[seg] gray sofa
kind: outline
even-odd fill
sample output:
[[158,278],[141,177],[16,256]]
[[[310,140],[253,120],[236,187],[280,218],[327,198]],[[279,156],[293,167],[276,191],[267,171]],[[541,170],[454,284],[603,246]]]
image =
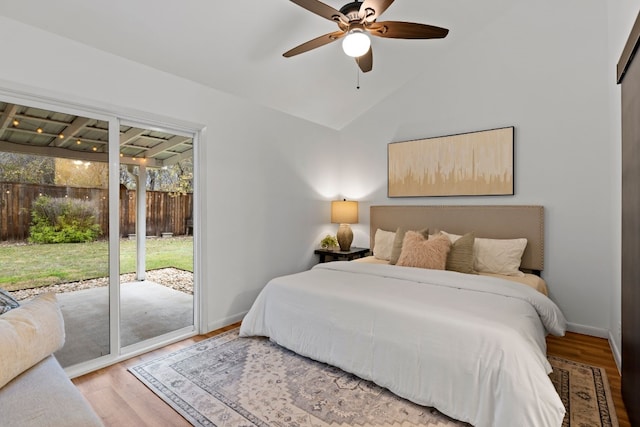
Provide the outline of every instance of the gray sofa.
[[103,424],[84,397],[76,387],[69,379],[63,369],[52,354],[22,373],[0,389],[0,425],[23,427],[29,426],[40,427],[80,427],[103,426]]
[[53,354],[65,344],[64,320],[54,293],[48,293],[37,296],[21,305],[6,292],[0,291],[0,426],[23,427],[83,427],[102,426],[103,424],[79,390],[70,380]]

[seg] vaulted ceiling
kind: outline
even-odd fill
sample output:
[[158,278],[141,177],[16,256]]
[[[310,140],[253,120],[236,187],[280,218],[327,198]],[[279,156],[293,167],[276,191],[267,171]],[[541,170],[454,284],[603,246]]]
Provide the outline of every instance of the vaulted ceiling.
[[[372,72],[360,75],[353,59],[343,54],[339,41],[291,58],[283,58],[282,53],[303,42],[337,29],[336,24],[309,12],[287,0],[231,0],[227,1],[111,0],[107,2],[80,0],[20,0],[1,4],[0,14],[7,17],[161,70],[331,128],[340,129],[413,79],[426,73],[432,64],[444,60],[454,46],[477,33],[510,5],[510,0],[395,0],[380,20],[412,21],[448,28],[450,32],[446,39],[424,40],[401,40],[376,38],[372,39],[374,63]],[[349,1],[343,0],[325,0],[327,4],[338,9]],[[356,89],[358,77],[361,89]]]

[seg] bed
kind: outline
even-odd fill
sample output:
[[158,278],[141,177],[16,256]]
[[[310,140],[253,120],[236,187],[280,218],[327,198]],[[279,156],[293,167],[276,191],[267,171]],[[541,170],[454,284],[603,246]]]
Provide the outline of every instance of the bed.
[[[450,417],[479,426],[561,426],[565,409],[548,376],[552,369],[546,358],[545,334],[564,335],[566,322],[558,307],[542,292],[514,281],[492,276],[422,268],[381,263],[337,261],[318,265],[308,271],[272,279],[261,292],[241,325],[240,336],[263,336],[301,355],[333,365],[387,388],[396,394],[419,404],[434,407]],[[544,209],[540,206],[372,206],[369,214],[373,249],[377,231],[432,229],[460,235],[473,231],[477,239],[528,239],[521,255],[519,270],[538,275],[544,269]]]

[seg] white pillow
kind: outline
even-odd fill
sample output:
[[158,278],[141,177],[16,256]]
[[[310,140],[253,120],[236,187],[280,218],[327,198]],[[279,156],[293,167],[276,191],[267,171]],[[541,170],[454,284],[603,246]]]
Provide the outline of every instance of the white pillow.
[[388,261],[390,260],[393,248],[393,244],[395,239],[395,232],[391,232],[379,229],[377,229],[374,238],[374,246],[373,253],[375,258]]
[[37,296],[32,300],[0,316],[0,387],[2,387],[14,378],[62,347],[64,343],[65,337],[63,318],[54,293],[47,293]]
[[[509,239],[498,239],[478,238],[476,237],[474,243],[474,271],[481,273],[490,273],[511,276],[523,277],[524,273],[519,270],[521,259],[527,244],[527,238]],[[462,236],[443,232],[453,243]]]

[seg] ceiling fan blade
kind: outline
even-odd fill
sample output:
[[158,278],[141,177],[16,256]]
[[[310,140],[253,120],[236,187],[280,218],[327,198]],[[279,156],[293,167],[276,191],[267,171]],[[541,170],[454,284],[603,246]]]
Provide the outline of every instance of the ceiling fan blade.
[[342,37],[346,34],[343,30],[330,33],[326,34],[304,43],[284,53],[283,56],[288,58],[311,50],[330,43]]
[[338,10],[317,0],[290,0],[294,3],[300,6],[305,9],[310,11],[320,16],[332,21],[339,22],[348,23],[349,19],[342,13]]
[[376,20],[395,0],[365,0],[360,8],[360,14],[361,18],[368,22],[372,22]]
[[423,24],[395,21],[386,21],[382,22],[375,22],[365,28],[373,35],[386,38],[411,39],[421,39],[444,38],[448,34],[449,30],[444,28]]
[[356,61],[359,67],[363,73],[364,73],[368,72],[372,70],[373,62],[372,48],[370,47],[367,53],[360,57],[355,58]]

